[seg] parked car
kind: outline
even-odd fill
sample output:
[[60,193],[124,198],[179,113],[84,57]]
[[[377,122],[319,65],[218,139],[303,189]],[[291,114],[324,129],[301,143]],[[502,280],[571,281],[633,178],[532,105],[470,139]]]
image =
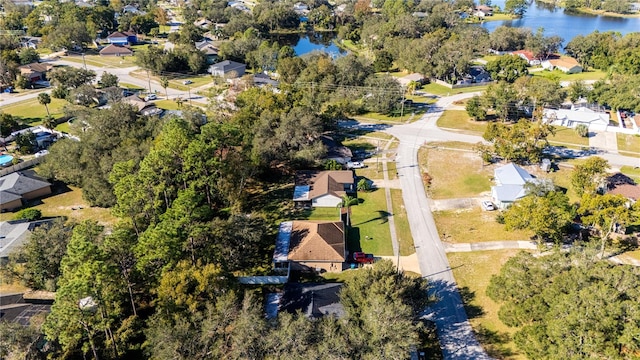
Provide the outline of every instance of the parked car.
[[490,201],[482,201],[481,206],[485,211],[491,211],[496,210],[496,208],[494,204]]
[[183,83],[184,85],[188,85],[194,83],[190,80],[184,80]]
[[358,169],[367,167],[361,162],[357,161],[353,162],[347,162],[346,165],[347,169]]
[[367,254],[363,252],[354,252],[353,255],[353,259],[356,263],[360,263],[364,264],[369,263],[374,263],[375,259],[373,254]]
[[38,158],[46,155],[50,152],[47,150],[41,150],[35,153],[35,157]]
[[155,94],[149,94],[143,99],[146,101],[156,100],[157,99],[157,95]]

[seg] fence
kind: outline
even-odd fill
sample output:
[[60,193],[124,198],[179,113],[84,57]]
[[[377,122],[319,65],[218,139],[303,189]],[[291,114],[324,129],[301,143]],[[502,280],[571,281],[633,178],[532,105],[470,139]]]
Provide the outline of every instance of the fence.
[[238,277],[238,281],[242,284],[257,284],[262,285],[269,284],[274,285],[287,283],[289,277],[285,276],[247,276],[245,277]]
[[0,170],[0,176],[3,176],[19,171],[32,167],[40,163],[43,159],[43,157],[37,157],[39,158],[34,158],[8,167]]

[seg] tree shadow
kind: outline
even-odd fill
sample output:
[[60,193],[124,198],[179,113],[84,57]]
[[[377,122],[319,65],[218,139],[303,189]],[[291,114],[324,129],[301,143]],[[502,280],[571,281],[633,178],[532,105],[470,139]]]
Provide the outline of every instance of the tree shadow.
[[388,217],[392,215],[392,214],[386,211],[382,210],[377,210],[378,216],[357,224],[352,225],[354,226],[361,225],[369,223],[378,220],[380,220],[380,224],[383,224],[388,222]]
[[474,329],[478,340],[483,346],[488,355],[493,358],[501,359],[515,355],[512,349],[506,346],[511,340],[511,336],[507,333],[503,333],[491,330],[481,325],[477,325]]
[[483,316],[486,313],[482,307],[472,304],[472,301],[476,298],[475,292],[470,290],[467,286],[458,288],[466,313],[469,319],[476,318]]

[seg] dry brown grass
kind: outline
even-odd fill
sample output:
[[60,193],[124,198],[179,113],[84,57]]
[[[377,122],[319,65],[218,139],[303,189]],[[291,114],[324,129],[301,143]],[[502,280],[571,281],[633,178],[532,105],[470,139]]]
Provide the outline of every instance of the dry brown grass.
[[528,240],[533,236],[533,232],[522,230],[507,231],[504,226],[496,221],[497,212],[491,212],[483,211],[479,206],[470,209],[462,210],[455,210],[437,211],[433,213],[434,219],[439,232],[442,236],[443,241],[454,243],[474,243],[492,241],[507,241]]
[[502,359],[526,359],[518,351],[512,340],[512,336],[516,329],[507,327],[498,319],[498,312],[500,305],[491,300],[486,294],[486,290],[492,275],[498,274],[503,264],[510,258],[517,254],[519,250],[498,250],[467,253],[452,253],[447,255],[455,278],[461,290],[461,294],[472,326],[477,334],[479,340],[485,349],[492,357]]

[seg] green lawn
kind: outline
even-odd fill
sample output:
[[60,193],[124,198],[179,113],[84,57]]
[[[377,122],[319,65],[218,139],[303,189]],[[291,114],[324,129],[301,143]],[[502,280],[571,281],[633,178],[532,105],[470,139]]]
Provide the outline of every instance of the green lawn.
[[559,80],[560,81],[567,81],[590,80],[598,80],[602,79],[606,77],[606,73],[600,70],[586,71],[580,73],[572,74],[567,74],[559,70],[550,71],[546,70],[541,71],[531,72],[531,76],[536,76]]
[[[33,125],[39,124],[47,115],[45,106],[40,104],[36,98],[27,100],[0,107],[0,111],[16,116],[20,116],[24,122]],[[59,118],[63,116],[63,107],[69,103],[66,100],[51,98],[51,102],[48,106],[51,116],[55,118]]]
[[175,101],[171,100],[158,100],[153,103],[157,106],[156,107],[167,110],[177,110],[179,109],[178,105]]
[[635,168],[630,166],[622,166],[620,170],[622,173],[632,178],[637,182],[640,183],[640,166]]
[[309,220],[330,220],[335,221],[339,220],[340,209],[336,208],[328,207],[315,207],[309,212],[305,212],[302,214],[306,214],[304,217]]
[[108,56],[90,55],[86,55],[84,61],[81,56],[70,56],[60,57],[64,60],[81,64],[85,63],[88,65],[100,67],[123,68],[135,66],[135,56],[126,56],[122,57]]
[[400,255],[403,256],[409,255],[415,253],[414,243],[411,232],[402,196],[402,190],[398,189],[391,189],[392,204],[393,210],[394,221],[396,229],[396,234],[398,239]]
[[427,190],[429,196],[435,199],[457,198],[478,196],[483,192],[489,192],[491,184],[490,178],[494,175],[492,167],[483,166],[480,156],[474,152],[460,151],[423,147],[419,152],[418,159],[423,173],[427,173],[431,178],[431,183]]
[[119,86],[133,91],[143,90],[147,90],[136,85],[132,84],[123,82],[121,82],[120,81]]
[[[117,218],[112,215],[109,209],[89,206],[82,197],[82,189],[69,186],[69,191],[50,196],[39,200],[34,200],[30,203],[32,208],[39,209],[44,217],[63,216],[79,221],[86,220],[95,220],[102,224],[108,225],[112,225],[117,222]],[[10,220],[16,215],[13,211],[0,214],[0,221]]]
[[437,211],[433,213],[434,219],[439,232],[442,236],[442,240],[453,243],[474,243],[492,241],[508,241],[529,240],[534,233],[520,230],[516,231],[507,231],[504,226],[496,221],[496,217],[499,213],[495,211],[488,212],[483,210],[478,206],[473,208],[464,210],[453,210]]
[[617,133],[617,139],[618,149],[623,155],[640,157],[640,135],[633,135],[627,134]]
[[368,122],[388,122],[401,123],[409,121],[409,120],[413,121],[418,120],[423,113],[424,113],[424,109],[413,109],[407,106],[404,110],[402,117],[400,110],[394,112],[393,114],[389,115],[371,112],[356,116],[353,116],[356,120]]
[[429,83],[431,84],[424,85],[420,90],[431,94],[445,96],[463,93],[474,92],[478,92],[486,90],[487,86],[478,86],[455,89],[452,89],[445,86],[434,83]]
[[563,145],[572,144],[580,146],[589,146],[589,141],[588,137],[580,137],[574,129],[565,127],[555,126],[556,134],[548,138],[549,142],[556,145]]
[[486,129],[488,121],[475,121],[471,119],[465,110],[446,110],[437,121],[437,127],[461,130],[465,133],[476,135],[482,135]]
[[493,358],[517,360],[526,358],[520,354],[512,340],[512,336],[516,329],[508,327],[500,321],[497,314],[500,306],[486,295],[486,289],[492,275],[499,273],[501,266],[511,257],[517,254],[519,250],[500,250],[496,251],[489,251],[466,253],[451,253],[447,255],[455,278],[460,290],[463,301],[472,326],[480,342],[487,353]]

